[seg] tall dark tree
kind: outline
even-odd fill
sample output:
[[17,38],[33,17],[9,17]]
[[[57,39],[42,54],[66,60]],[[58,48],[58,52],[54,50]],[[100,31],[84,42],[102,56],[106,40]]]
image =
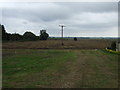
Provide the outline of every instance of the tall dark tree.
[[0,42],[2,39],[2,25],[0,23]]
[[49,36],[49,34],[45,32],[43,32],[42,34],[41,32],[40,39],[41,40],[47,40]]
[[5,29],[3,25],[1,25],[2,33],[2,40],[6,40],[6,33]]
[[6,31],[4,25],[0,25],[2,30],[2,39],[3,41],[11,39],[9,37],[9,35]]

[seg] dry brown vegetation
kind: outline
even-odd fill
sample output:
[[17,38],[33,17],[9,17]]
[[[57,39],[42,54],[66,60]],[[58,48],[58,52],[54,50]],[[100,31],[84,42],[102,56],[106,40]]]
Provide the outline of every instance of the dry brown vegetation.
[[113,40],[105,39],[80,39],[77,41],[72,40],[68,39],[70,40],[65,40],[63,41],[64,43],[63,47],[61,44],[61,40],[53,40],[39,41],[35,41],[19,42],[5,42],[2,44],[2,48],[5,49],[103,49],[110,46]]

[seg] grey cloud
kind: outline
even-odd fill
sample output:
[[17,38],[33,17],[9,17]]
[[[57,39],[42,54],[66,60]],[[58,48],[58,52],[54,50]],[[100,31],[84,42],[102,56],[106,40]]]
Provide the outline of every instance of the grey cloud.
[[76,27],[82,28],[85,29],[83,28],[88,29],[91,30],[89,29],[93,29],[97,30],[95,29],[99,30],[98,29],[102,30],[102,28],[108,28],[113,27],[117,27],[117,22],[115,23],[109,22],[111,23],[99,23],[98,25],[98,23],[84,24],[75,24],[71,26]]
[[[27,2],[25,5],[22,3],[16,4],[14,5],[18,5],[19,8],[3,8],[3,14],[2,12],[3,18],[6,17],[7,17],[24,18],[30,21],[37,22],[41,21],[39,20],[47,21],[51,21],[65,19],[70,18],[77,13],[78,15],[78,13],[89,12],[116,12],[117,10],[117,3],[104,3],[106,2],[102,3],[91,3],[93,2],[87,3],[80,3],[74,2],[76,3],[70,2],[64,3],[60,2],[62,3],[53,3],[49,4],[53,7],[48,6],[44,2],[43,6],[44,4],[46,5],[41,8],[41,3],[33,3],[33,6],[32,3],[28,4]],[[31,4],[32,6],[30,6]]]
[[61,8],[59,5],[55,5],[54,9],[52,6],[52,8],[48,6],[47,7],[49,8],[45,8],[44,5],[42,8],[38,6],[34,6],[34,8],[28,7],[24,9],[19,7],[20,8],[3,8],[3,14],[2,12],[3,17],[8,17],[23,18],[29,20],[29,21],[38,22],[41,20],[46,21],[52,21],[56,20],[69,18],[72,14],[69,13],[71,12],[69,8],[65,7],[62,7],[62,11]]
[[[3,24],[5,24],[6,28],[8,31],[9,32],[14,32],[16,31],[23,34],[26,30],[30,30],[34,32],[35,34],[39,35],[39,30],[43,28],[47,30],[51,37],[52,36],[60,36],[60,27],[57,25],[61,24],[65,24],[67,27],[64,29],[66,30],[65,33],[69,33],[69,36],[73,35],[73,33],[77,35],[79,35],[79,33],[86,32],[86,33],[89,32],[87,31],[96,33],[97,32],[103,32],[106,30],[110,31],[108,30],[111,28],[117,27],[117,3],[109,3],[111,2],[105,3],[106,2],[102,3],[90,2],[91,3],[86,2],[82,3],[76,2],[75,3],[67,2],[68,3],[62,2],[64,3],[15,3],[10,5],[12,6],[3,7],[2,12]],[[90,12],[92,14],[87,14]],[[115,32],[117,31],[115,28]]]
[[97,12],[95,13],[100,12],[117,12],[118,10],[118,3],[116,2],[64,2],[60,3],[55,3],[62,6],[67,6],[65,7],[71,8],[72,11],[78,11],[79,14],[81,11],[81,13],[84,12]]

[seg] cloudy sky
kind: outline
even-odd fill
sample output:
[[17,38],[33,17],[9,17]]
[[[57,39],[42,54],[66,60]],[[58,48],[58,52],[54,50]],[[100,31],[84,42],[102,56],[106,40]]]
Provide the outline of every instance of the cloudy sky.
[[40,3],[33,2],[35,3],[30,2],[26,3],[27,2],[21,3],[14,3],[10,2],[12,3],[1,3],[0,6],[1,17],[0,18],[2,19],[0,22],[2,24],[5,26],[7,32],[11,33],[15,33],[24,34],[24,32],[29,31],[33,32],[34,34],[39,35],[40,30],[43,29],[47,30],[47,34],[48,32],[50,36],[57,37],[61,36],[61,29],[59,26],[59,25],[63,25],[67,26],[64,29],[64,36],[67,37],[87,37],[85,36],[94,37],[117,37],[118,35],[118,3],[116,2],[38,2]]

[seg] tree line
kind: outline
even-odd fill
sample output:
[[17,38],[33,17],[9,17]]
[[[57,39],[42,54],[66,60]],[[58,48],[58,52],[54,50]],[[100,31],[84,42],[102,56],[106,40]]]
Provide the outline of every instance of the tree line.
[[11,34],[12,33],[7,33],[4,26],[5,25],[1,25],[0,23],[0,28],[2,32],[2,41],[30,41],[43,40],[47,40],[49,36],[49,34],[45,32],[41,33],[40,36],[36,36],[34,33],[30,32],[26,32],[22,35],[21,35],[17,33]]

